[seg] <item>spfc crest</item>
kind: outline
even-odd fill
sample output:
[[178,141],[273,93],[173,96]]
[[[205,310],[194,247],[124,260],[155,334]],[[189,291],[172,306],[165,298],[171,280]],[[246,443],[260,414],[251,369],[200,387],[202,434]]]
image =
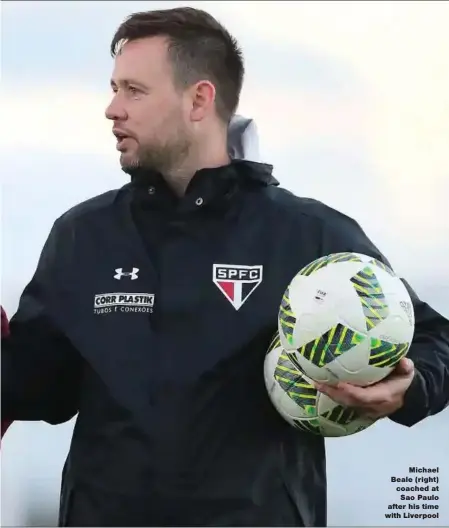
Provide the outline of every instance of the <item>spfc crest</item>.
[[263,265],[251,266],[240,265],[218,264],[213,264],[213,282],[220,290],[237,311],[244,303],[261,283],[263,276]]

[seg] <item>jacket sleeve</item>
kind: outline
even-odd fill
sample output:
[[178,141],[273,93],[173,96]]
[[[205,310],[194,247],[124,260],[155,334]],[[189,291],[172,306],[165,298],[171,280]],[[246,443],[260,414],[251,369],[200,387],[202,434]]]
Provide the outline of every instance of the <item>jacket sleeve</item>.
[[[415,377],[405,396],[404,407],[389,417],[392,421],[409,427],[419,422],[428,416],[435,415],[449,405],[449,321],[420,299],[407,282],[403,280],[413,302],[415,315],[415,334],[408,355],[415,365]],[[356,222],[342,214],[334,213],[335,217],[331,221],[323,223],[321,252],[323,255],[338,252],[349,251],[365,254],[376,258],[391,267],[388,261],[379,251]]]
[[55,223],[42,251],[35,274],[21,296],[18,309],[9,325],[9,334],[2,337],[1,370],[2,388],[2,420],[42,420],[54,424],[61,423],[70,419],[78,412],[78,393],[81,371],[81,358],[59,327],[54,317],[57,307],[64,307],[58,300],[64,298],[63,284],[66,279],[67,237],[61,234],[59,226]]

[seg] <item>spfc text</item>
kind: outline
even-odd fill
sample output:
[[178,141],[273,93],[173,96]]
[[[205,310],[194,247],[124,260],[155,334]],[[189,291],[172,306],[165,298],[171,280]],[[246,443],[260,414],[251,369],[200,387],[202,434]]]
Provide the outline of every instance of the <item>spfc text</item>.
[[249,281],[253,281],[257,282],[261,281],[262,275],[262,266],[252,267],[245,267],[218,265],[216,265],[215,270],[215,280],[227,280],[232,281],[236,280]]

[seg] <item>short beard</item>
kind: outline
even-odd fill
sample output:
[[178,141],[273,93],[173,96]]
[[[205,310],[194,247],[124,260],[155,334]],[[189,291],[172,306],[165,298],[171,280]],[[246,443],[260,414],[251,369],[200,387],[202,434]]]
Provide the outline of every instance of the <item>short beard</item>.
[[124,172],[132,177],[137,174],[155,172],[163,176],[172,173],[183,164],[183,162],[188,156],[191,149],[191,143],[186,139],[179,140],[175,143],[156,146],[146,147],[139,148],[135,158],[132,162],[125,164],[121,167]]

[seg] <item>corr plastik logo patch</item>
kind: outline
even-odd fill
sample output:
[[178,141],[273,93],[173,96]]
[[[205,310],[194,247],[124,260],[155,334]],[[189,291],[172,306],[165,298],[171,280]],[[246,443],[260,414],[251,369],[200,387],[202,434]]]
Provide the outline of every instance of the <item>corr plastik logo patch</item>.
[[94,297],[94,315],[100,315],[118,312],[125,313],[144,313],[148,314],[153,313],[155,295],[146,293],[126,293],[118,292],[116,293],[108,293],[96,294]]

